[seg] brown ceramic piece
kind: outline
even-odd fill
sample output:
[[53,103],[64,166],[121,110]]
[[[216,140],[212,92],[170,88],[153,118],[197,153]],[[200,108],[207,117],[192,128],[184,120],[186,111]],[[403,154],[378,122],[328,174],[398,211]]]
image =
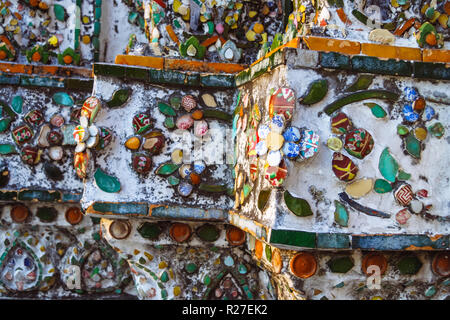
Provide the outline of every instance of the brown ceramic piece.
[[190,237],[191,233],[191,229],[189,225],[188,224],[180,223],[175,223],[170,227],[170,231],[169,231],[171,238],[175,241],[179,243],[186,241]]
[[317,269],[317,263],[315,257],[310,253],[306,252],[302,252],[297,254],[291,259],[290,264],[290,268],[292,273],[296,276],[300,278],[305,279],[310,277],[314,275]]

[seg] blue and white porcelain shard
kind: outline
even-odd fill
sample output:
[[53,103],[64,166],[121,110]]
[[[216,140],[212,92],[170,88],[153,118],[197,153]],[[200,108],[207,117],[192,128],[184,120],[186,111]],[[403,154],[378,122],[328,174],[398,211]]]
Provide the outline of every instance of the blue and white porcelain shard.
[[200,160],[194,162],[194,170],[197,174],[201,175],[206,168],[206,166],[204,162],[205,161]]
[[267,144],[265,140],[261,140],[263,141],[258,142],[255,147],[256,153],[260,156],[262,156],[266,154],[268,150]]
[[259,139],[266,139],[270,131],[270,127],[264,124],[260,124],[258,128],[258,135]]
[[267,156],[267,162],[269,165],[270,166],[275,167],[279,165],[282,159],[282,156],[280,151],[278,150],[276,151],[270,151]]
[[192,170],[191,166],[188,164],[184,164],[179,168],[179,172],[180,176],[184,179],[185,177],[186,179],[189,178],[190,174],[191,174]]
[[404,91],[406,99],[411,102],[412,102],[418,99],[419,97],[418,91],[414,88],[410,87],[405,87]]
[[294,127],[289,127],[284,131],[283,136],[286,142],[297,142],[299,141],[301,136],[300,131],[298,128]]
[[299,159],[303,160],[306,159],[311,158],[318,153],[319,143],[320,137],[313,130],[305,129],[301,132],[302,137],[300,143],[299,142],[300,150],[300,155]]
[[193,186],[188,183],[184,182],[181,182],[178,187],[178,191],[180,195],[184,197],[188,197],[192,192],[193,188]]
[[289,158],[293,159],[299,156],[300,152],[300,147],[298,144],[291,142],[285,142],[282,149],[284,155]]
[[428,121],[432,119],[436,114],[434,109],[430,106],[426,106],[424,112],[422,116],[422,118],[424,121]]
[[408,105],[405,105],[402,111],[403,117],[406,121],[411,122],[416,122],[419,118],[419,114],[415,112],[414,112],[413,108],[411,104],[406,104]]
[[278,114],[274,115],[271,121],[270,126],[271,131],[275,132],[280,133],[283,131],[285,124],[285,119],[283,115],[281,114]]

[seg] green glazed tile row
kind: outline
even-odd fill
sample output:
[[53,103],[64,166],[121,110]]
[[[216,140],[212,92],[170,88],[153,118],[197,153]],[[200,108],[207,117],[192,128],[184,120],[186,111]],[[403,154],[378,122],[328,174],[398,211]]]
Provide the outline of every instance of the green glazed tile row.
[[62,202],[79,203],[82,197],[81,193],[66,193],[62,191],[42,190],[24,190],[18,191],[0,190],[0,201],[28,201],[51,202]]
[[63,88],[73,90],[80,90],[84,91],[91,92],[93,87],[93,79],[69,78],[57,78],[51,77],[16,75],[8,75],[2,74],[0,77],[0,84],[7,85],[31,86],[40,87],[44,87]]
[[140,67],[119,65],[103,63],[95,63],[93,69],[95,75],[105,76],[131,80],[142,81],[149,83],[168,85],[176,85],[213,88],[232,88],[236,87],[234,75],[197,73],[193,72],[183,72],[171,70],[163,70],[146,68]]
[[439,63],[421,62],[398,60],[394,59],[383,60],[375,57],[363,56],[354,56],[352,57],[333,52],[329,53],[321,52],[319,65],[324,68],[340,69],[345,70],[350,70],[358,72],[411,77],[416,78],[443,80],[450,80],[450,68],[446,68],[445,63]]
[[270,239],[270,244],[275,246],[279,245],[302,248],[335,249],[352,249],[375,250],[441,250],[450,248],[450,235],[445,235],[438,237],[432,237],[425,235],[404,234],[396,235],[391,234],[381,235],[356,235],[336,233],[318,233],[290,230],[280,230],[271,230]]

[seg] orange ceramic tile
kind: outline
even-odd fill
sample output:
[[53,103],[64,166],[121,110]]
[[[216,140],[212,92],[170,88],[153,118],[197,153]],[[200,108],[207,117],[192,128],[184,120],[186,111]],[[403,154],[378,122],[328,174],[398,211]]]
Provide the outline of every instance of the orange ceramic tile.
[[171,25],[166,25],[166,31],[167,31],[169,35],[172,40],[173,41],[174,41],[178,46],[180,42]]
[[1,64],[0,62],[0,71],[8,73],[14,73],[31,74],[32,72],[32,66],[30,65],[26,65],[15,63],[2,62]]
[[308,37],[303,37],[304,42],[305,42],[309,49],[319,51],[337,52],[347,54],[354,55],[360,53],[361,47],[360,43],[358,42],[346,40],[335,39],[320,37],[310,36],[306,36]]
[[393,59],[410,60],[421,61],[421,52],[419,48],[399,47],[394,46],[371,43],[361,43],[361,52],[366,55],[381,58]]
[[38,66],[33,66],[33,74],[48,75],[56,75],[56,74],[58,70],[58,66],[44,65],[36,65]]
[[435,62],[450,63],[450,50],[427,49],[424,49],[422,53],[424,63],[425,62]]
[[351,21],[350,21],[342,8],[338,8],[336,11],[339,17],[342,22],[348,25],[351,25],[352,24]]
[[139,66],[158,69],[163,69],[164,67],[164,58],[158,57],[141,56],[125,55],[117,55],[115,59],[115,63],[117,64],[121,64]]
[[220,37],[216,35],[207,39],[203,42],[200,44],[203,46],[208,47],[213,44],[216,43],[219,38]]

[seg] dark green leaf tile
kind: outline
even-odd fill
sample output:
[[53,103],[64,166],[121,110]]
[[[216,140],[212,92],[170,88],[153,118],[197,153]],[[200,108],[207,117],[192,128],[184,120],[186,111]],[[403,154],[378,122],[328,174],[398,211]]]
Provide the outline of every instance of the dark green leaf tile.
[[393,59],[386,60],[382,60],[375,57],[361,56],[354,56],[351,60],[352,65],[352,69],[359,72],[363,72],[379,74],[392,75],[407,76],[411,76],[412,72],[412,64],[409,62],[401,60],[397,61]]
[[302,231],[284,230],[271,230],[270,243],[273,244],[280,244],[290,246],[316,248],[316,233],[306,232]]

